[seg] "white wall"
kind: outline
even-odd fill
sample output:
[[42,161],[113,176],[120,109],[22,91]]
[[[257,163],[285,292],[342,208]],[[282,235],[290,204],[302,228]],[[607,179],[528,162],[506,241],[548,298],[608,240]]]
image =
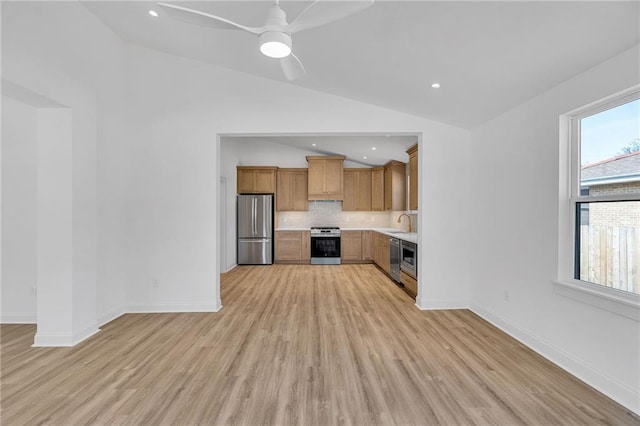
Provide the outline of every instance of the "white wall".
[[[639,55],[636,47],[570,80],[472,131],[472,198],[467,215],[472,219],[471,260],[471,303],[474,311],[497,324],[535,349],[626,406],[640,413],[640,323],[635,321],[553,293],[552,280],[556,279],[558,250],[559,115],[637,84],[639,80]],[[507,288],[511,299],[505,302],[503,294]]]
[[74,298],[79,310],[77,317],[85,317],[101,323],[121,313],[125,304],[123,287],[124,277],[124,222],[125,216],[128,133],[124,112],[123,80],[124,54],[122,42],[96,18],[78,3],[52,2],[5,2],[2,6],[2,45],[3,79],[54,101],[73,110],[74,159],[73,207],[74,211]]
[[2,286],[0,290],[2,294],[1,323],[36,323],[36,295],[34,291],[36,284],[36,186],[37,110],[31,106],[3,96],[2,101],[2,191]]
[[[421,244],[425,253],[421,263],[422,307],[467,306],[468,279],[464,249],[460,251],[458,242],[464,238],[468,158],[468,132],[456,128],[365,104],[160,53],[132,45],[128,50],[129,78],[127,92],[129,96],[129,114],[135,124],[132,130],[132,162],[135,166],[130,181],[132,213],[129,232],[131,248],[127,297],[138,310],[179,309],[217,309],[216,266],[218,257],[216,235],[218,175],[226,172],[229,202],[235,183],[235,163],[217,156],[216,134],[250,134],[397,132],[423,132],[425,147],[421,156],[421,182],[424,218],[433,218],[433,222],[423,221]],[[455,159],[457,167],[451,167],[450,158]],[[224,162],[218,170],[218,160]]]

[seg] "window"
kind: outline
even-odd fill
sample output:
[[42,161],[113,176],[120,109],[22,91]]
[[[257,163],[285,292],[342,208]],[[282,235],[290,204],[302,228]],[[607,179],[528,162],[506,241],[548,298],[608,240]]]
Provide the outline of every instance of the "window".
[[619,301],[625,301],[638,309],[640,298],[640,88],[635,88],[588,106],[562,117],[561,124],[566,132],[565,151],[561,153],[561,169],[566,171],[566,186],[561,188],[561,207],[559,284],[569,284],[576,289],[581,289]]

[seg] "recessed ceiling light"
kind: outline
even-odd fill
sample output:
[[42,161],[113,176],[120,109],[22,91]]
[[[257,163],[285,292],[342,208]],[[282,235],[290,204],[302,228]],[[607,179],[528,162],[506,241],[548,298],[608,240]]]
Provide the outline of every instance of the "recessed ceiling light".
[[372,150],[376,150],[376,147],[372,147]]
[[433,83],[431,86],[431,87],[436,89],[439,88],[440,88],[440,84],[436,82],[437,83]]
[[388,138],[391,136],[388,134],[386,134],[386,137]]
[[316,144],[317,143],[312,143],[312,147],[313,145],[315,148]]
[[363,159],[367,159],[367,156],[363,156]]
[[158,13],[154,10],[149,10],[149,12],[148,12],[151,16],[156,17],[158,17]]

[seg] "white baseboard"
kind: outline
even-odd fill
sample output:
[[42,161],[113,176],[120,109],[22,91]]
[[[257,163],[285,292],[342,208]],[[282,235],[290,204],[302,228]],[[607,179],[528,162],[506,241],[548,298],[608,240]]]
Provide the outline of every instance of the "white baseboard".
[[103,313],[98,316],[98,321],[97,321],[99,328],[105,324],[110,322],[123,315],[127,313],[123,307],[118,307]]
[[463,309],[469,309],[469,304],[467,301],[451,300],[427,300],[416,298],[416,307],[421,310],[440,310]]
[[221,301],[219,300],[213,304],[134,304],[128,306],[126,312],[129,313],[169,313],[192,312],[218,312],[222,307]]
[[238,266],[237,264],[233,264],[233,265],[227,268],[226,271],[222,272],[225,273],[230,272],[230,271]]
[[83,329],[74,332],[70,334],[63,334],[45,333],[37,332],[34,338],[34,342],[33,347],[69,347],[74,346],[90,337],[100,331],[96,323]]
[[526,330],[512,324],[500,317],[476,305],[471,304],[470,310],[555,364],[640,416],[640,392],[618,381],[595,369],[576,357],[548,343]]
[[21,312],[11,313],[3,312],[0,317],[0,323],[5,324],[37,324],[37,314],[34,312]]

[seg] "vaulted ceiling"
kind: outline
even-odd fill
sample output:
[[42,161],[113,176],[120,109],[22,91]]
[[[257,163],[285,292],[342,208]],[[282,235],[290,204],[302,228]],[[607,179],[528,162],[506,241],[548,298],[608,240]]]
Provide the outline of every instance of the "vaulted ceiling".
[[[472,128],[640,42],[640,2],[592,1],[547,2],[537,1],[486,2],[482,1],[378,1],[368,9],[339,21],[295,34],[293,40],[294,50],[307,69],[306,76],[289,83],[467,128]],[[83,4],[124,40],[174,54],[285,82],[276,60],[263,56],[258,49],[257,36],[240,31],[212,29],[171,20],[152,2],[91,1]],[[260,26],[271,1],[209,1],[205,2],[178,2],[184,6],[201,10],[246,24]],[[305,1],[282,1],[281,5],[291,20],[311,2]],[[155,19],[148,14],[149,9],[156,9],[161,14]],[[439,82],[442,88],[432,89],[432,82]]]

